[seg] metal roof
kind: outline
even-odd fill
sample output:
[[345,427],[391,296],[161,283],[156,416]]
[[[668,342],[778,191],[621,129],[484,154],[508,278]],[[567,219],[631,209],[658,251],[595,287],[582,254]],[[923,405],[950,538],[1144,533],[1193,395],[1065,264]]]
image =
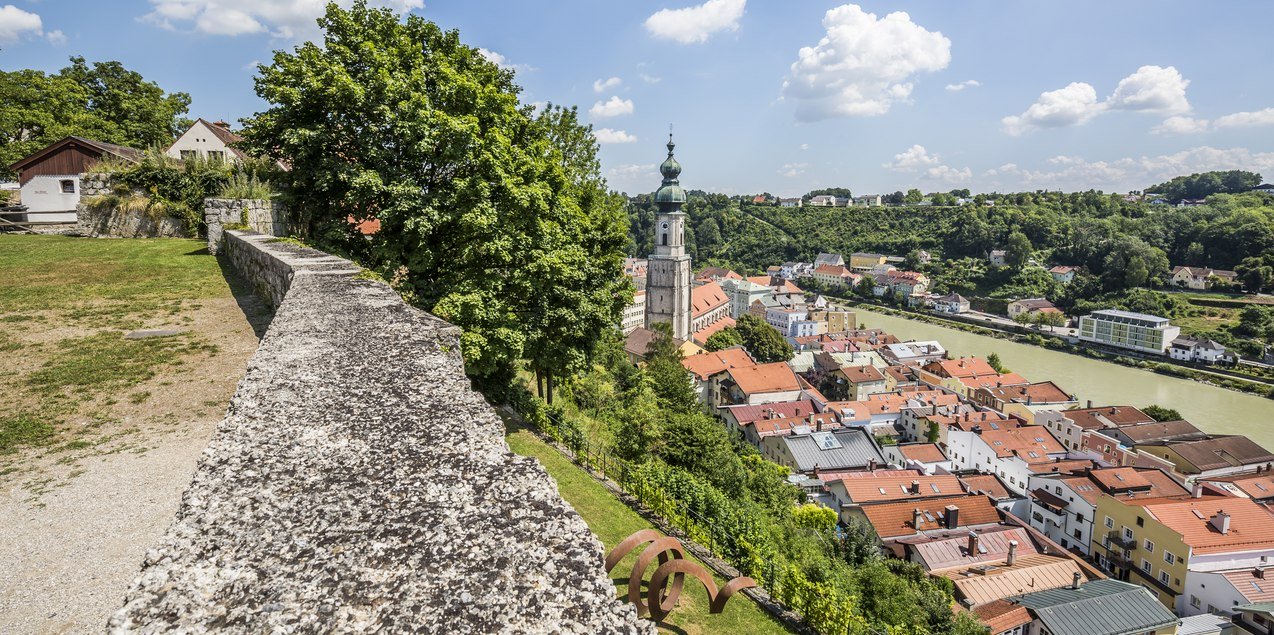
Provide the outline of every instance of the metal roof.
[[828,470],[867,466],[872,460],[881,465],[887,463],[866,432],[860,429],[840,431],[788,436],[782,438],[796,464],[796,469],[803,472],[812,471],[816,466],[823,470]]
[[1149,631],[1175,624],[1178,618],[1170,612],[1144,587],[1109,579],[1099,579],[1082,584],[1079,589],[1064,587],[1032,593],[1018,597],[1014,601],[1030,609],[1037,619],[1044,624],[1053,635],[1122,635]]

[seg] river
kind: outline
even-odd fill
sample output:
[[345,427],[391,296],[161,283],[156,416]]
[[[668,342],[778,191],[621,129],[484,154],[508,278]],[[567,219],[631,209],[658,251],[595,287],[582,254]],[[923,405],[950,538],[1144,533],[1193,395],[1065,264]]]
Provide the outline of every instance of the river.
[[1030,345],[1022,344],[870,311],[859,306],[851,309],[857,313],[860,326],[883,329],[903,340],[938,340],[952,356],[976,355],[984,358],[992,352],[997,352],[1004,366],[1032,381],[1051,380],[1076,396],[1082,405],[1089,399],[1095,406],[1126,405],[1141,407],[1154,404],[1173,409],[1205,431],[1218,434],[1243,434],[1265,447],[1274,449],[1274,400],[1235,391]]

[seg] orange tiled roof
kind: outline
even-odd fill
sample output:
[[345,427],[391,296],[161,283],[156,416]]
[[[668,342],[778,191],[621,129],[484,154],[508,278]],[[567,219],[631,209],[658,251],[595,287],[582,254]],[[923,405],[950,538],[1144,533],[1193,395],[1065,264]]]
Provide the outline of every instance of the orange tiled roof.
[[1026,607],[1003,599],[999,599],[994,601],[974,607],[972,612],[979,621],[989,628],[991,635],[997,635],[1032,622],[1033,618]]
[[968,492],[975,493],[981,493],[997,500],[1011,498],[1012,495],[1007,488],[999,478],[993,474],[975,474],[960,477],[961,481],[967,489]]
[[723,289],[715,282],[709,282],[696,287],[691,290],[691,301],[693,317],[697,318],[728,303],[728,299]]
[[947,359],[934,361],[922,367],[927,371],[943,377],[952,377],[956,378],[988,375],[997,376],[998,372],[986,361],[977,357],[963,357],[958,359]]
[[871,365],[865,365],[861,366],[841,367],[840,372],[844,374],[848,381],[854,384],[876,382],[880,382],[884,381],[884,376],[878,369]]
[[688,356],[683,358],[681,362],[684,367],[702,381],[711,376],[731,368],[738,367],[754,366],[755,363],[743,348],[731,348],[720,351]]
[[[932,476],[913,476],[862,478],[844,478],[840,482],[850,500],[855,503],[878,503],[886,501],[896,501],[962,494],[963,490],[957,477],[949,475],[936,475]],[[913,494],[913,486],[918,484],[918,490]]]
[[1071,460],[1065,460],[1034,463],[1027,466],[1027,470],[1035,474],[1060,473],[1068,473],[1094,467],[1095,465],[1094,461],[1086,459],[1075,459]]
[[1189,496],[1189,491],[1161,470],[1152,468],[1142,468],[1123,467],[1094,469],[1090,472],[1095,482],[1105,491],[1112,494],[1118,494],[1120,500],[1133,500],[1179,498]]
[[[1161,523],[1181,536],[1184,542],[1197,554],[1208,554],[1274,548],[1274,531],[1269,530],[1274,523],[1274,515],[1263,506],[1245,498],[1225,497],[1210,497],[1148,505],[1144,508]],[[1230,515],[1230,527],[1228,533],[1223,534],[1210,524],[1210,519],[1219,512],[1224,512]]]
[[713,278],[734,279],[742,279],[741,275],[727,268],[709,266],[700,271],[695,277],[696,280],[712,280]]
[[[999,523],[1000,515],[988,497],[961,495],[921,500],[874,504],[861,509],[881,539],[914,534],[918,531],[946,529],[944,522],[947,506],[954,505],[958,508],[957,527]],[[921,512],[921,520],[919,528],[914,525],[915,512],[918,508]]]
[[1025,403],[1028,399],[1035,404],[1045,404],[1071,401],[1071,396],[1050,380],[1033,384],[1018,386],[1008,386],[987,389],[994,397],[1006,403],[1015,402]]
[[1138,409],[1131,406],[1107,406],[1107,407],[1075,409],[1063,411],[1062,415],[1081,428],[1087,430],[1097,429],[1107,427],[1107,422],[1116,426],[1121,426],[1155,422],[1153,419]]
[[736,321],[727,315],[698,331],[693,334],[691,339],[695,342],[701,345],[706,345],[707,341],[712,335],[725,329],[736,326]]
[[904,444],[897,446],[898,451],[906,458],[924,463],[932,463],[945,461],[947,458],[940,448],[934,443],[915,443],[913,444]]
[[774,363],[744,367],[733,368],[728,371],[740,390],[749,395],[761,393],[788,391],[798,391],[800,387],[795,374],[785,362],[774,362]]
[[992,372],[992,374],[966,377],[959,377],[958,381],[971,390],[975,390],[979,388],[985,388],[989,389],[1004,386],[1017,386],[1028,384],[1029,380],[1016,373],[1012,372],[1001,374]]

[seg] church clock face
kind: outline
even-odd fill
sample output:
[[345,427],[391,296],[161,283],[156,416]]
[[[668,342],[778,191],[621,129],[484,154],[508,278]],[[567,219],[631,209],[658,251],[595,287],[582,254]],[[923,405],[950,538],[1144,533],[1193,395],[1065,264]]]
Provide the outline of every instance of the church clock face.
[[666,231],[667,231],[669,227],[669,223],[667,221],[663,221],[660,225],[660,229]]

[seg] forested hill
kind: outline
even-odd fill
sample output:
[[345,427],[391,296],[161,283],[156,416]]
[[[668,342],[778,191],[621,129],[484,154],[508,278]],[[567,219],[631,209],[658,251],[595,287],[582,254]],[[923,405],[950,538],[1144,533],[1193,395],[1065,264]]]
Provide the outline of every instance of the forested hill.
[[[1134,267],[1138,275],[1143,264],[1148,277],[1165,274],[1169,264],[1234,269],[1246,259],[1274,255],[1274,198],[1257,193],[1212,195],[1203,206],[1182,208],[1126,201],[1120,196],[1094,192],[1074,193],[1047,192],[984,196],[962,206],[921,206],[832,208],[816,207],[789,208],[743,203],[743,198],[692,191],[685,209],[689,216],[686,243],[698,266],[715,263],[753,272],[787,260],[811,260],[819,252],[871,251],[902,255],[921,248],[940,258],[985,257],[991,249],[1006,248],[1015,233],[1026,237],[1036,258],[1044,262],[1085,266],[1092,275],[1101,276],[1111,267]],[[631,256],[651,253],[655,205],[649,194],[631,198],[628,205]]]

